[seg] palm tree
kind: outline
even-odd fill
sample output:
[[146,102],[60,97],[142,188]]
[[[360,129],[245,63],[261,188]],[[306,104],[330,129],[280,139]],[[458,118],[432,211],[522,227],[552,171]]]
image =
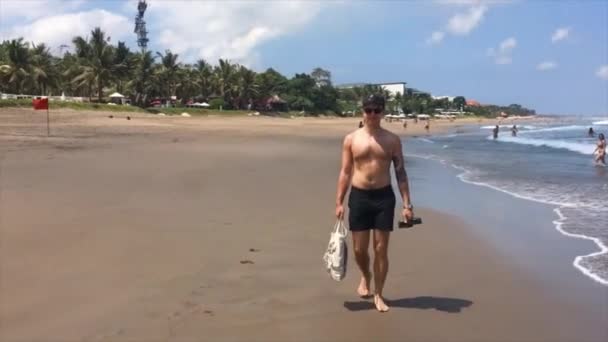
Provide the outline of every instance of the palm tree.
[[311,72],[311,76],[315,79],[317,86],[321,87],[322,86],[330,86],[331,84],[331,72],[318,67],[317,67]]
[[232,91],[231,86],[234,76],[235,70],[235,66],[228,61],[223,59],[219,59],[219,65],[214,68],[214,77],[215,87],[218,92],[226,103],[232,103]]
[[50,85],[54,85],[58,83],[58,77],[52,55],[46,45],[44,43],[37,45],[33,45],[31,52],[31,75],[33,84],[37,87],[41,95],[47,94],[47,87]]
[[458,96],[454,98],[452,102],[454,106],[456,106],[457,109],[461,111],[463,110],[466,104],[466,99],[462,96]]
[[77,54],[79,58],[79,73],[72,81],[81,86],[87,85],[91,91],[92,84],[96,83],[97,87],[98,99],[101,103],[103,96],[103,87],[113,78],[114,62],[114,48],[108,43],[110,39],[105,37],[105,33],[98,27],[91,32],[91,37],[88,41],[79,36],[74,38],[73,42],[76,47]]
[[177,73],[180,67],[177,61],[179,55],[173,53],[169,50],[166,50],[164,55],[157,51],[157,55],[161,60],[159,72],[162,81],[167,85],[168,91],[163,86],[163,94],[168,97],[175,95],[176,83],[176,79]]
[[402,103],[403,97],[401,93],[402,92],[397,92],[394,97],[393,102],[393,110],[399,112],[402,107]]
[[199,88],[196,75],[197,71],[191,64],[187,64],[183,66],[185,67],[178,69],[176,77],[177,81],[176,86],[176,93],[177,97],[181,99],[183,104],[189,99],[194,97],[197,95]]
[[256,81],[256,73],[243,66],[241,66],[238,71],[238,76],[239,80],[237,89],[238,95],[238,103],[236,107],[238,109],[240,109],[243,103],[252,103],[253,99],[257,97],[259,93],[259,87]]
[[8,53],[8,63],[6,64],[0,65],[0,76],[4,82],[13,87],[16,93],[20,93],[28,81],[30,74],[31,65],[30,56],[28,49],[28,45],[24,43],[22,38],[14,39],[9,42],[7,47]]
[[154,95],[158,93],[154,86],[160,84],[157,82],[152,82],[155,76],[154,69],[154,57],[150,51],[135,54],[134,61],[135,66],[134,73],[134,78],[126,85],[134,90],[135,94],[135,103],[141,106],[145,105],[148,95]]
[[288,91],[289,82],[286,77],[282,75],[278,72],[271,68],[270,68],[265,71],[256,75],[255,78],[255,83],[257,84],[258,92],[256,99],[259,102],[261,102],[269,97],[269,96],[276,95],[284,96]]
[[68,55],[64,56],[64,63],[67,59],[69,62],[64,64],[65,70],[62,75],[71,78],[71,82],[77,92],[84,92],[89,98],[91,102],[93,83],[94,85],[95,78],[90,68],[87,68],[85,64],[88,62],[89,57],[92,53],[91,48],[87,40],[80,36],[76,36],[72,41],[76,50],[73,57]]
[[212,90],[212,67],[203,59],[199,59],[196,64],[196,68],[194,76],[197,78],[197,83],[199,88],[200,94],[206,101],[211,94]]
[[385,101],[389,101],[391,99],[392,95],[392,93],[387,89],[381,88],[381,93],[380,93],[385,99]]
[[116,91],[120,93],[124,93],[124,83],[130,76],[135,66],[133,56],[129,49],[124,42],[119,41],[114,53],[113,68],[113,72],[115,76],[116,84]]

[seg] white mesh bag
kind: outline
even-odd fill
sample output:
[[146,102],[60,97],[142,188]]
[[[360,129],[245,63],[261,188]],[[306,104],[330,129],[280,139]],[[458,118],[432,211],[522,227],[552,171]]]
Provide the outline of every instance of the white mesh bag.
[[348,234],[348,232],[342,220],[338,220],[335,225],[333,230],[330,235],[330,238],[327,249],[323,257],[325,263],[325,267],[331,278],[337,281],[343,280],[346,274],[348,257],[348,250],[346,238]]

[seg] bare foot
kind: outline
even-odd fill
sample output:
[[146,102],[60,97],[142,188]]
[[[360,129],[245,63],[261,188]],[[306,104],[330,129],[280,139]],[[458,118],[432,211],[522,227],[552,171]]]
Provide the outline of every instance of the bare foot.
[[370,277],[365,278],[367,277],[362,276],[361,279],[360,284],[357,290],[357,292],[359,296],[364,298],[372,296],[371,295],[371,293],[369,289],[370,283]]
[[388,307],[384,301],[384,300],[380,295],[376,294],[375,296],[374,294],[374,303],[376,307],[379,312],[385,312],[389,311],[390,308]]

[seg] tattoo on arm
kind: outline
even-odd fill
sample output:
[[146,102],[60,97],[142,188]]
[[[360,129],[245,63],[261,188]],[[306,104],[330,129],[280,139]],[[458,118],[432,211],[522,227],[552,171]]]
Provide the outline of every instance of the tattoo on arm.
[[392,160],[394,164],[396,178],[400,192],[403,198],[404,207],[411,204],[410,198],[409,183],[407,174],[405,168],[404,158],[400,142],[399,142],[394,151],[393,154]]
[[395,171],[395,173],[398,183],[404,183],[404,181],[407,185],[407,174],[405,170],[403,157],[401,156],[395,156],[394,155],[393,160]]

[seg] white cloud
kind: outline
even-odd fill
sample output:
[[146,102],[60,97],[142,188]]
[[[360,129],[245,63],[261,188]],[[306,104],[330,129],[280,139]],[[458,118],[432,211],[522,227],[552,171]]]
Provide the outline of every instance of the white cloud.
[[44,17],[36,20],[29,24],[14,26],[8,30],[0,32],[0,40],[5,39],[12,39],[22,37],[29,42],[40,43],[44,42],[50,47],[52,52],[57,53],[60,45],[65,44],[71,46],[71,42],[74,37],[80,35],[84,37],[88,36],[94,27],[99,27],[115,42],[132,36],[132,25],[126,17],[114,14],[104,10],[97,9],[90,11]]
[[503,52],[508,52],[514,48],[516,47],[517,43],[516,39],[512,37],[508,38],[500,43],[499,50]]
[[569,36],[570,28],[568,27],[557,28],[556,30],[553,34],[551,38],[551,41],[554,43],[565,39]]
[[480,24],[487,10],[487,6],[482,5],[472,7],[466,12],[457,14],[450,18],[447,25],[447,31],[455,35],[467,35]]
[[608,80],[608,65],[603,65],[598,68],[596,72],[596,76],[604,80]]
[[443,39],[445,35],[445,33],[440,31],[435,31],[427,40],[427,44],[431,45],[440,44]]
[[537,65],[537,70],[544,71],[554,69],[558,66],[556,62],[550,61],[544,61]]
[[441,0],[437,2],[443,5],[463,5],[470,6],[467,11],[457,13],[451,17],[449,19],[443,30],[434,32],[425,42],[429,45],[433,45],[438,44],[445,38],[446,32],[452,35],[459,36],[463,36],[467,35],[480,25],[489,7],[484,4],[492,1],[472,0]]
[[203,58],[214,64],[219,57],[249,65],[257,58],[260,45],[272,39],[287,35],[305,27],[315,18],[322,8],[334,5],[322,2],[294,2],[280,1],[258,2],[249,1],[241,2],[177,1],[159,1],[150,4],[145,18],[159,28],[159,45],[181,55],[179,60],[193,60]]
[[18,20],[32,20],[44,17],[53,16],[77,9],[82,6],[85,2],[84,0],[30,0],[26,1],[20,0],[0,0],[0,23],[5,23],[9,22],[9,19]]
[[512,52],[517,45],[516,38],[510,37],[501,42],[497,49],[493,48],[489,48],[487,51],[487,55],[494,58],[496,64],[512,64]]
[[[160,50],[170,49],[175,53],[181,54],[179,60],[190,62],[202,57],[215,64],[218,58],[223,58],[249,65],[259,59],[261,45],[270,40],[285,36],[304,28],[326,7],[344,5],[341,2],[285,1],[272,1],[264,2],[252,1],[234,2],[149,0],[145,16],[151,40],[149,45]],[[99,26],[114,40],[127,38],[135,40],[132,17],[97,9],[88,11],[74,12],[88,2],[81,0],[66,1],[58,0],[28,0],[26,7],[23,0],[0,0],[0,39],[23,37],[28,41],[44,42],[55,48],[62,44],[70,44],[73,37],[77,35],[87,36],[94,26]],[[134,13],[137,6],[137,0],[127,0],[120,7],[120,13]]]
[[[467,11],[462,11],[451,16],[446,24],[439,32],[444,32],[456,36],[466,36],[480,25],[490,7],[494,7],[503,4],[510,4],[519,0],[434,0],[434,2],[440,6],[449,8],[454,7],[460,8],[464,7],[468,7]],[[436,40],[440,41],[445,37],[445,33],[441,38],[433,40],[433,36],[427,39],[427,44],[431,44]]]

